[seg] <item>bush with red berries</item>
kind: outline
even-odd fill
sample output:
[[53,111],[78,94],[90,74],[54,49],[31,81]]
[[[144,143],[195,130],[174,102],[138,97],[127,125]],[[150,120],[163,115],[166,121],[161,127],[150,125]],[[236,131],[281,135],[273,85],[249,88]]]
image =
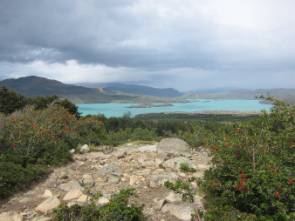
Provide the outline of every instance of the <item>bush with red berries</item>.
[[294,180],[295,176],[295,107],[276,101],[273,110],[269,113],[263,113],[258,119],[251,122],[230,125],[222,133],[215,136],[211,143],[213,155],[213,167],[206,174],[203,186],[207,195],[207,209],[206,220],[248,220],[287,221],[295,220],[295,184]]

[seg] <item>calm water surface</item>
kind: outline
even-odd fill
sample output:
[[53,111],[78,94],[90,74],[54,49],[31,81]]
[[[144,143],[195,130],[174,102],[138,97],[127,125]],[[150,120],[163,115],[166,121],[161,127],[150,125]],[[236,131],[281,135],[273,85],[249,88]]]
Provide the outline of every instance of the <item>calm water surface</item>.
[[136,104],[132,103],[106,103],[84,104],[78,104],[79,112],[83,115],[90,115],[103,114],[107,117],[120,117],[127,113],[130,113],[132,117],[139,114],[154,113],[175,113],[179,112],[188,113],[198,112],[217,111],[225,111],[248,112],[258,112],[262,110],[271,110],[271,104],[264,104],[257,100],[220,100],[200,99],[202,100],[197,100],[187,103],[173,103],[172,106],[159,107],[137,108],[131,108],[129,107]]

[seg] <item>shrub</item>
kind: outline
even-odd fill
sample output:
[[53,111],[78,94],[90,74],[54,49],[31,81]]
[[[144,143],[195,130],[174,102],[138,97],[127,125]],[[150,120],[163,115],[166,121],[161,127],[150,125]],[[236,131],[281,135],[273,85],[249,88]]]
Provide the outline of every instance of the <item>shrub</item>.
[[215,220],[220,217],[229,217],[233,214],[239,214],[235,217],[242,216],[250,220],[286,221],[295,219],[295,184],[294,179],[295,169],[295,153],[294,149],[295,125],[295,107],[284,104],[280,102],[276,102],[275,106],[270,113],[263,113],[259,118],[254,121],[230,125],[224,130],[222,135],[217,136],[211,141],[214,154],[213,162],[214,166],[206,173],[203,185],[208,197],[207,200],[208,213],[206,215],[206,220]]
[[107,139],[107,136],[104,123],[100,118],[94,116],[90,116],[88,117],[80,118],[77,122],[76,132],[78,133],[79,138],[79,142],[82,144],[90,144],[97,145],[104,144]]
[[134,195],[134,189],[124,189],[117,194],[113,195],[109,203],[103,206],[99,207],[92,204],[83,207],[83,206],[74,205],[73,207],[62,206],[55,211],[55,221],[82,221],[86,220],[93,221],[143,221],[146,219],[145,218],[142,211],[143,207],[141,206],[137,206],[133,204],[129,205],[129,198]]
[[66,110],[58,106],[51,106],[43,110],[36,110],[32,107],[28,107],[17,113],[2,118],[2,127],[0,131],[1,150],[0,161],[0,198],[6,197],[36,180],[37,180],[49,170],[48,165],[60,165],[72,159],[68,149],[76,147],[78,138],[75,129],[77,119]]
[[68,111],[69,113],[74,115],[77,117],[79,117],[78,109],[76,105],[67,99],[60,99],[60,98],[56,96],[38,97],[26,97],[14,92],[14,91],[10,90],[5,87],[0,87],[0,112],[1,112],[5,114],[10,114],[16,111],[21,110],[26,106],[30,105],[34,107],[34,109],[39,110],[45,109],[52,105],[57,105],[62,107]]
[[13,113],[14,111],[22,109],[26,104],[26,102],[27,102],[25,97],[18,94],[14,92],[9,90],[5,87],[0,87],[0,112],[7,114]]
[[139,140],[148,141],[157,140],[158,135],[157,137],[155,130],[154,129],[148,130],[150,129],[136,128],[132,131],[130,138],[134,141]]
[[181,163],[180,166],[180,170],[183,172],[187,173],[191,173],[196,172],[196,169],[195,169],[191,167],[190,166],[189,164],[185,163]]
[[47,168],[36,165],[30,165],[24,168],[22,165],[14,163],[15,162],[2,161],[0,158],[0,199],[5,198],[9,196],[14,193],[15,193],[15,191],[23,189],[27,186],[34,181],[38,180],[41,177],[47,173]]
[[8,148],[14,149],[18,155],[22,155],[28,162],[26,163],[36,163],[41,160],[49,164],[56,164],[57,161],[52,162],[53,157],[61,161],[69,158],[68,148],[73,148],[77,145],[74,139],[76,135],[74,130],[76,121],[75,117],[69,114],[65,109],[56,106],[52,106],[44,110],[35,110],[29,107],[25,109],[21,113],[12,115],[7,117],[4,123],[5,126],[2,132]]
[[184,181],[179,179],[174,182],[166,181],[164,184],[166,188],[171,190],[177,193],[182,195],[182,200],[185,201],[194,202],[194,196],[195,192],[192,187],[192,186],[188,181]]
[[56,96],[49,96],[45,97],[31,97],[27,98],[27,105],[28,105],[35,106],[33,107],[37,110],[40,110],[48,108],[52,103],[58,100],[58,97]]
[[73,103],[67,99],[62,99],[55,101],[54,105],[58,105],[62,107],[67,110],[70,114],[77,116],[75,117],[80,117],[80,113],[78,111],[78,107]]

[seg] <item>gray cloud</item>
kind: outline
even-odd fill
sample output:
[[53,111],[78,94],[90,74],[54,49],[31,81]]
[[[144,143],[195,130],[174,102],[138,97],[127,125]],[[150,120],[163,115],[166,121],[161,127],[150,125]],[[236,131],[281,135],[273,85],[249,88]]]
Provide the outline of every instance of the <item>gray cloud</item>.
[[[135,78],[139,81],[147,81],[154,84],[183,87],[201,87],[230,86],[234,84],[245,87],[263,87],[262,83],[266,82],[270,87],[283,86],[295,86],[295,81],[291,83],[287,80],[273,81],[279,76],[289,80],[295,69],[295,32],[292,28],[295,24],[295,18],[291,15],[295,5],[294,0],[284,0],[279,2],[275,0],[251,0],[247,1],[237,0],[165,0],[161,1],[151,0],[54,0],[47,1],[20,0],[0,0],[0,77],[20,76],[34,74],[51,77],[68,82],[81,81],[90,81],[131,80]],[[66,76],[72,73],[73,77]]]

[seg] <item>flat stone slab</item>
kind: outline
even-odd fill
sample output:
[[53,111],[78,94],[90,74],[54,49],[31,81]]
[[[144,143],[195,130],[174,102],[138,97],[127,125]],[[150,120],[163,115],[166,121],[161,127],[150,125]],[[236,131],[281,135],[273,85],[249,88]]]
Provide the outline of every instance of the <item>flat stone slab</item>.
[[39,212],[44,213],[46,214],[51,212],[61,204],[60,200],[56,197],[55,196],[51,197],[44,201],[36,207],[36,211]]

